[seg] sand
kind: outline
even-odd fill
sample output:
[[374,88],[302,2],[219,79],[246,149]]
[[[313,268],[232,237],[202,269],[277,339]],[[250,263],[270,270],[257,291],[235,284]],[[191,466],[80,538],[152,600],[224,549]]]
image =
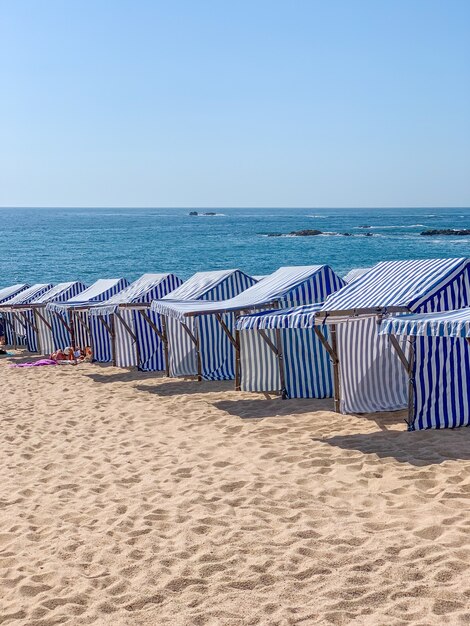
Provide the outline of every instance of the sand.
[[470,430],[406,433],[402,413],[379,416],[338,416],[331,412],[331,401],[266,399],[262,394],[234,393],[231,383],[195,383],[95,365],[10,369],[5,358],[0,363],[0,623],[31,626],[65,624],[224,626],[349,624],[394,625],[470,624]]

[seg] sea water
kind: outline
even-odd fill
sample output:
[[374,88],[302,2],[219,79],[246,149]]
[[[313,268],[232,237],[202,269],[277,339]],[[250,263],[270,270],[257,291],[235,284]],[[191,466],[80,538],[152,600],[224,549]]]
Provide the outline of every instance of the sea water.
[[[99,208],[0,208],[0,287],[20,282],[55,282],[79,279],[89,284],[99,278],[125,277],[132,280],[147,272],[173,272],[185,279],[197,271],[232,268],[239,268],[252,275],[269,274],[281,266],[294,265],[328,264],[341,275],[356,267],[369,267],[381,260],[410,259],[470,256],[470,237],[454,236],[420,236],[425,229],[470,228],[470,208],[420,209],[325,209],[265,208],[195,209],[200,213],[208,211],[217,213],[211,216],[189,216],[190,207],[185,209]],[[268,233],[288,233],[302,229],[316,229],[325,234],[311,237],[268,237]]]

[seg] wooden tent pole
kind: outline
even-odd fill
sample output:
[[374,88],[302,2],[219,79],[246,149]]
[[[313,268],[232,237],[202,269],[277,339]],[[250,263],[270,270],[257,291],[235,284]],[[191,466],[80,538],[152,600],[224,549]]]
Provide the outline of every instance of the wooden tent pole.
[[336,324],[332,324],[330,329],[331,335],[331,344],[332,350],[336,357],[333,362],[334,378],[334,384],[335,394],[334,400],[335,412],[340,413],[340,400],[341,394],[340,385],[339,362],[337,355],[337,337]]
[[277,354],[278,362],[280,377],[281,391],[282,399],[287,399],[288,397],[287,393],[285,376],[284,363],[284,357],[283,353],[282,344],[281,332],[279,328],[276,328],[275,335],[276,333]]
[[334,384],[334,400],[335,412],[340,412],[340,386],[339,363],[339,359],[337,353],[337,346],[336,325],[332,325],[330,326],[332,344],[330,345],[318,326],[314,325],[314,331],[319,340],[330,356],[333,364]]
[[240,346],[240,332],[237,328],[235,331],[235,340],[236,344],[235,353],[236,358],[235,361],[235,390],[240,392],[241,388],[241,369]]
[[169,348],[168,341],[167,328],[166,317],[163,315],[161,315],[162,327],[162,332],[164,352],[165,369],[165,373],[166,377],[169,377]]
[[113,366],[116,366],[116,336],[115,315],[111,313],[110,320],[111,331],[112,347],[112,358]]

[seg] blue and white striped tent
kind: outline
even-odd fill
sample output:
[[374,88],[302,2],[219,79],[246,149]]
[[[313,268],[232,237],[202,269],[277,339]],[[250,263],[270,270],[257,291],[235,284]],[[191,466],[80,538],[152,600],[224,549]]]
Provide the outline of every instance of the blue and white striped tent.
[[[317,324],[329,324],[330,332],[336,339],[336,354],[339,361],[339,410],[343,413],[356,413],[398,410],[407,407],[407,374],[401,363],[396,351],[386,337],[378,334],[378,323],[389,314],[411,312],[438,312],[468,306],[470,299],[470,281],[469,262],[466,258],[407,261],[381,262],[368,272],[336,293],[328,297],[321,310],[316,316]],[[406,341],[402,339],[400,344],[406,353]]]
[[[321,398],[332,397],[333,391],[332,364],[328,354],[324,349],[314,331],[316,312],[322,307],[322,303],[285,309],[267,311],[238,317],[236,326],[239,331],[252,331],[247,336],[257,331],[266,337],[267,331],[272,331],[268,337],[273,344],[271,349],[278,357],[278,366],[274,376],[268,384],[259,378],[258,372],[268,371],[266,364],[258,368],[253,367],[253,389],[276,390],[282,388],[288,398]],[[258,364],[263,362],[266,353],[257,351],[258,343],[246,353],[252,362]]]
[[[242,293],[256,283],[256,280],[238,269],[197,273],[172,293],[162,299],[153,301],[150,309],[155,313],[165,317],[165,321],[168,352],[168,367],[170,376],[188,376],[199,375],[208,380],[218,380],[230,377],[233,369],[231,354],[231,343],[216,319],[208,318],[195,320],[191,318],[179,317],[159,311],[159,305],[165,310],[181,303],[190,303],[224,301]],[[197,351],[194,339],[205,337],[208,343],[200,343]],[[230,323],[231,317],[225,316],[225,320]]]
[[54,351],[54,344],[52,330],[52,320],[50,314],[46,309],[47,303],[54,302],[63,302],[75,296],[86,289],[86,285],[79,281],[68,282],[60,283],[23,306],[19,310],[27,324],[26,331],[28,350],[32,352],[39,352],[42,354],[47,355]]
[[[228,300],[217,302],[185,302],[163,301],[152,303],[156,311],[181,322],[194,319],[199,344],[203,378],[210,379],[237,378],[237,387],[251,391],[272,391],[281,389],[277,357],[259,333],[247,331],[240,332],[238,338],[233,336],[235,313],[265,309],[275,306],[282,308],[323,301],[328,294],[341,287],[344,283],[329,266],[317,265],[313,266],[283,267],[238,295]],[[217,315],[225,323],[231,335],[231,340],[226,333],[223,347],[224,368],[215,369],[212,364],[221,361],[220,344],[213,340],[210,332],[220,332],[221,328]],[[236,372],[236,351],[234,345],[239,349],[240,369]],[[241,374],[239,381],[235,373]]]
[[0,311],[5,322],[6,341],[7,345],[26,345],[28,323],[21,314],[19,309],[28,304],[36,298],[50,290],[54,286],[51,284],[40,283],[29,287],[18,292],[0,305]]
[[406,337],[410,343],[408,368],[410,396],[408,422],[409,430],[451,428],[470,425],[470,308],[467,308],[445,312],[392,316],[381,323],[380,334]]
[[[100,279],[79,294],[64,302],[54,302],[46,304],[46,310],[51,314],[53,339],[55,349],[62,349],[73,344],[82,347],[90,346],[93,348],[89,327],[89,309],[94,303],[105,301],[129,285],[127,280],[123,278],[115,278],[113,279]],[[72,330],[74,334],[74,342],[72,338]]]
[[[30,286],[27,284],[17,284],[11,286],[0,289],[0,304],[1,304],[13,297]],[[5,327],[7,324],[3,319],[1,311],[0,314],[0,336],[6,335]]]
[[160,338],[147,321],[147,316],[155,326],[161,330],[161,324],[159,316],[148,310],[148,307],[138,307],[142,304],[147,304],[172,292],[184,282],[174,274],[166,273],[153,274],[149,273],[142,276],[120,292],[101,304],[93,306],[90,310],[90,324],[92,332],[94,349],[94,358],[100,362],[112,362],[119,367],[131,367],[136,366],[142,369],[165,370],[163,343]]
[[16,284],[11,286],[2,288],[0,290],[0,304],[1,304],[12,298],[29,287],[31,285],[25,284]]
[[370,270],[370,268],[354,268],[356,269],[351,269],[343,278],[344,282],[348,284],[352,282],[362,276]]

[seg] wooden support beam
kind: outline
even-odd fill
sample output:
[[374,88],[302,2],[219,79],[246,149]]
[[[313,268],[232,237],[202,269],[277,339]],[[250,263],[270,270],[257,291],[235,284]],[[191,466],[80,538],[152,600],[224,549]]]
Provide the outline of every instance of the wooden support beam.
[[52,330],[52,325],[47,318],[43,315],[39,309],[35,308],[33,309],[35,316],[36,314],[49,329],[51,332]]
[[340,383],[339,360],[337,354],[338,354],[337,347],[337,335],[336,324],[332,324],[330,330],[332,341],[331,345],[333,353],[337,356],[336,357],[333,362],[334,374],[334,400],[335,410],[338,414],[340,411],[340,402],[341,394]]
[[169,348],[167,330],[166,316],[161,315],[162,329],[162,334],[163,338],[162,339],[164,350],[165,372],[166,377],[169,377]]
[[229,339],[235,349],[238,347],[234,337],[233,336],[230,330],[224,321],[220,313],[216,313],[215,315],[219,323]]
[[135,343],[137,340],[137,338],[133,330],[129,325],[126,320],[122,317],[120,313],[116,310],[114,314],[115,316],[120,322],[122,324],[133,340]]
[[156,325],[153,321],[144,310],[139,309],[138,311],[139,313],[142,317],[150,326],[163,342],[166,342],[167,340],[163,333],[161,331]]
[[390,341],[397,354],[405,369],[408,374],[410,374],[410,364],[397,339],[394,334],[389,335]]
[[275,332],[276,336],[277,352],[278,361],[280,377],[281,391],[282,399],[287,399],[288,397],[287,393],[285,375],[284,360],[284,356],[282,346],[282,341],[281,332],[278,327]]
[[257,329],[259,334],[264,341],[270,348],[274,353],[277,356],[279,356],[278,348],[272,341],[264,329]]
[[240,332],[237,328],[235,331],[236,350],[235,348],[235,390],[240,392],[241,386],[241,370],[240,347],[240,339],[239,332]]

